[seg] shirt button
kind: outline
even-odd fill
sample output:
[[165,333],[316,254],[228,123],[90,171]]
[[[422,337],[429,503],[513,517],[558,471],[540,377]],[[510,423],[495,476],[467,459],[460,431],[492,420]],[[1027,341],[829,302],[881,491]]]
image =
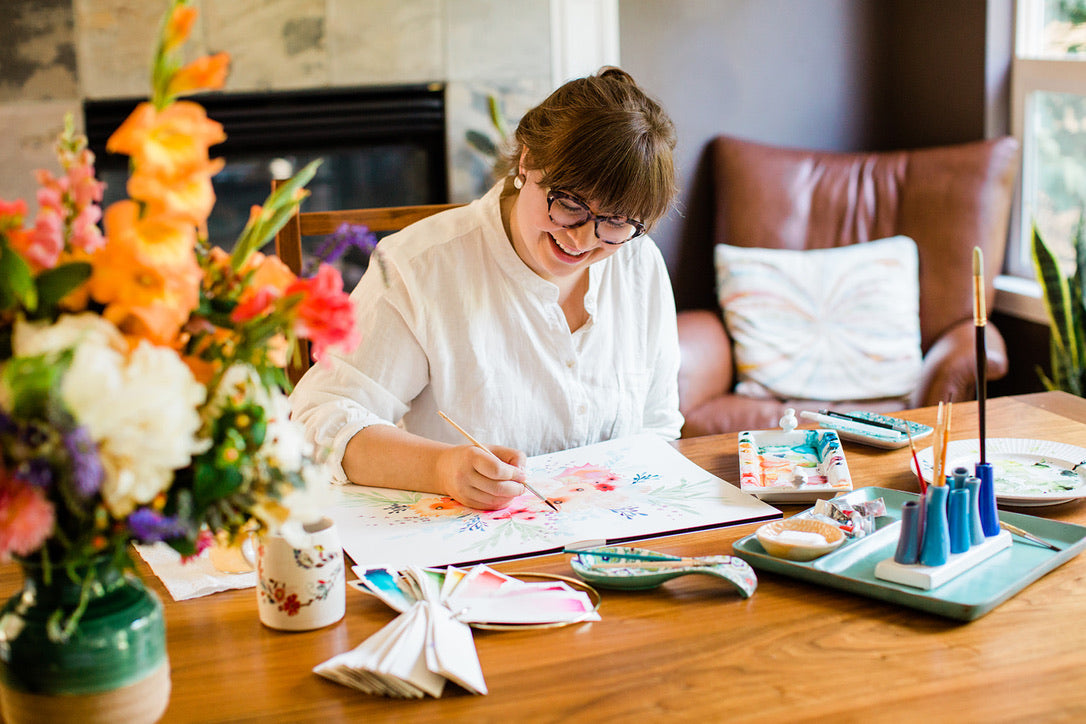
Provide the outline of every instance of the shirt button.
[[576,364],[575,360],[569,359],[566,363],[567,368],[572,369],[574,368]]
[[586,405],[582,404],[578,406],[577,410],[578,414],[582,415],[586,414],[587,410],[587,409]]

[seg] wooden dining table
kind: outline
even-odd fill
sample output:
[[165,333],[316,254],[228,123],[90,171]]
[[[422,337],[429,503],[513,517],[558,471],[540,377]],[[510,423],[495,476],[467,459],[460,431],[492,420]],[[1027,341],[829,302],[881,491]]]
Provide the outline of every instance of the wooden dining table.
[[[137,566],[145,581],[164,601],[173,688],[165,722],[507,721],[528,722],[571,721],[1009,721],[1086,720],[1086,557],[1077,556],[1035,581],[979,619],[965,622],[760,570],[757,590],[749,599],[711,576],[684,576],[644,591],[601,590],[600,620],[551,629],[474,632],[474,639],[489,693],[478,697],[449,683],[443,697],[405,700],[368,695],[317,676],[312,667],[361,643],[397,616],[376,598],[348,589],[346,617],[321,630],[290,634],[267,629],[259,622],[253,589],[228,591],[176,602],[141,560]],[[1059,391],[988,400],[986,417],[988,438],[1024,438],[1086,446],[1086,400]],[[855,485],[918,491],[908,447],[886,450],[845,442],[846,459]],[[731,554],[733,543],[759,527],[753,523],[652,539],[637,545],[683,556]],[[736,433],[678,440],[679,452],[732,485],[739,479]],[[555,554],[495,564],[500,571],[573,575],[567,555]],[[978,425],[976,402],[954,404],[950,440],[976,436]],[[1086,502],[1014,510],[1086,526]],[[21,586],[17,567],[0,566],[0,596],[7,598]],[[901,412],[905,419],[934,425],[934,407]],[[778,505],[787,517],[810,505]]]

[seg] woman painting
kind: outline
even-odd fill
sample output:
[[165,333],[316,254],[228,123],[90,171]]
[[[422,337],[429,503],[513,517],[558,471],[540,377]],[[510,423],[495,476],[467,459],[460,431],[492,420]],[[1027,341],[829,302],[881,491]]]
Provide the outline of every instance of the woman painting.
[[[673,123],[624,71],[607,67],[595,75],[566,83],[522,118],[504,163],[508,173],[483,197],[466,206],[437,214],[382,240],[377,258],[351,294],[363,342],[349,354],[325,357],[305,374],[291,397],[293,416],[305,425],[311,441],[326,454],[339,481],[439,493],[481,510],[501,508],[524,491],[526,457],[647,431],[677,439],[683,421],[678,409],[677,378],[679,359],[673,295],[662,255],[645,232],[665,214],[675,194]],[[485,443],[498,459],[470,445],[439,414],[440,410]]]

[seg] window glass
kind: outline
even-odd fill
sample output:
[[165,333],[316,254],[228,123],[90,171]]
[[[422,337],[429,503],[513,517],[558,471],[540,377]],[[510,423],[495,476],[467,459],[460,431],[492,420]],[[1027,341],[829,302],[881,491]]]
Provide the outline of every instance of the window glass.
[[1073,261],[1071,241],[1080,214],[1086,201],[1086,96],[1066,93],[1035,91],[1029,99],[1026,123],[1030,140],[1027,149],[1026,165],[1030,173],[1023,175],[1023,207],[1048,244],[1055,249],[1063,261]]
[[1034,279],[1031,257],[1032,227],[1035,223],[1043,238],[1069,268],[1073,257],[1073,235],[1081,213],[1086,209],[1086,0],[1018,0],[1016,47],[1013,69],[1013,127],[1022,144],[1022,184],[1017,233],[1012,233],[1007,258],[1007,272]]

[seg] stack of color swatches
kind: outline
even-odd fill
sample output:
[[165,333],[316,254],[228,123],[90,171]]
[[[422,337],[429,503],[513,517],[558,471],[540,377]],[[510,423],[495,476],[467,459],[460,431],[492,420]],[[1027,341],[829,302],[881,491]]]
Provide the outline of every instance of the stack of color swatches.
[[487,693],[469,624],[535,625],[600,620],[588,595],[560,581],[526,582],[480,564],[467,571],[453,567],[444,570],[409,567],[401,572],[386,568],[354,569],[359,579],[348,583],[356,589],[374,595],[401,615],[353,650],[338,655],[314,668],[316,674],[368,693],[403,698],[440,697],[448,680],[475,694]]

